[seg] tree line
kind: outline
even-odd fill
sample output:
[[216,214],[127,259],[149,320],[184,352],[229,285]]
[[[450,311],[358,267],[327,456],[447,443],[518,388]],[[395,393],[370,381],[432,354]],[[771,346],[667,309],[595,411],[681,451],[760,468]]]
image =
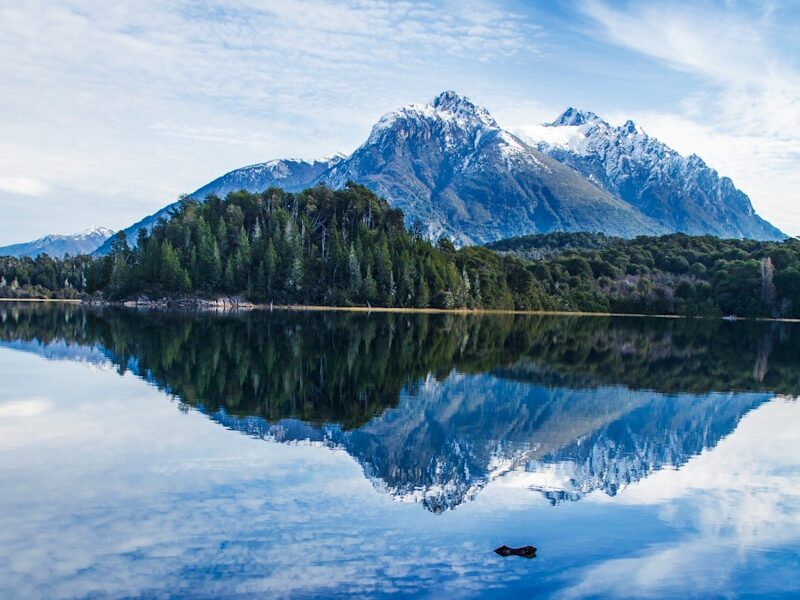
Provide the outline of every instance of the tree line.
[[161,220],[149,231],[142,229],[132,245],[121,231],[114,237],[110,253],[104,257],[24,258],[0,257],[0,297],[94,297],[109,299],[235,295],[260,303],[437,308],[468,308],[655,313],[693,315],[800,316],[800,241],[794,239],[779,243],[672,235],[628,240],[589,233],[559,233],[516,238],[481,247],[456,248],[446,237],[434,242],[424,238],[421,225],[405,228],[403,213],[362,186],[351,183],[338,191],[320,185],[295,194],[274,187],[261,193],[235,192],[222,199],[211,195],[203,202],[184,198],[168,220]]
[[519,237],[494,243],[488,246],[501,254],[525,260],[547,295],[558,298],[573,311],[719,316],[726,315],[773,317],[800,317],[800,240],[794,237],[781,242],[766,242],[677,234],[654,237],[643,236],[632,239],[617,238],[594,233],[557,233]]

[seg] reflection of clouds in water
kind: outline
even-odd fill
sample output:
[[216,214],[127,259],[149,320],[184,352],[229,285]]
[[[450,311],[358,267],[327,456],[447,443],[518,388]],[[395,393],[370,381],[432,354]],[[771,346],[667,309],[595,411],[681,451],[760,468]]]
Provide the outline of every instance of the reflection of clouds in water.
[[[789,454],[800,417],[799,405],[777,400],[749,414],[733,434],[677,471],[657,472],[613,498],[595,492],[581,502],[555,509],[529,490],[531,473],[496,479],[475,502],[441,516],[395,502],[373,489],[358,464],[343,451],[304,445],[264,443],[225,429],[195,411],[182,414],[171,401],[133,376],[91,372],[67,363],[42,364],[20,355],[8,390],[0,390],[0,406],[24,399],[49,398],[49,409],[24,419],[0,419],[0,478],[5,484],[0,500],[0,597],[43,597],[183,594],[272,596],[410,594],[434,590],[437,596],[480,596],[518,585],[566,586],[577,580],[573,595],[686,595],[688,589],[708,596],[716,583],[730,591],[751,548],[787,545],[799,537],[792,511],[798,503],[797,453]],[[643,518],[662,519],[669,533],[631,533],[626,545],[602,555],[588,551],[584,543],[598,532],[619,537],[613,527],[622,520]],[[490,552],[499,543],[541,544],[541,559],[502,561]],[[538,485],[558,486],[562,473],[538,474]]]
[[[0,498],[3,525],[0,529],[0,594],[3,598],[147,595],[201,590],[211,596],[235,593],[251,594],[411,592],[454,579],[464,594],[496,585],[509,573],[492,575],[489,562],[496,559],[485,549],[466,539],[455,557],[440,530],[419,528],[419,521],[405,523],[404,515],[433,519],[412,506],[399,505],[374,490],[356,462],[343,452],[311,447],[268,444],[229,432],[194,411],[183,415],[163,395],[130,376],[90,373],[73,365],[72,386],[61,394],[51,393],[53,407],[20,425],[19,419],[0,419],[0,440],[12,437],[20,444],[4,446],[4,460],[0,467],[5,492]],[[31,388],[48,387],[59,377],[32,378],[40,364],[29,363],[19,375]],[[103,397],[84,393],[83,383],[101,378],[109,388]],[[60,364],[51,374],[64,374],[70,365]]]
[[[682,539],[666,547],[658,545],[636,557],[610,560],[591,567],[580,575],[580,583],[563,595],[567,598],[594,597],[660,597],[676,595],[710,596],[730,588],[738,578],[738,571],[748,570],[750,582],[758,582],[759,587],[746,590],[751,594],[786,593],[800,589],[800,572],[788,577],[784,568],[777,578],[765,550],[781,565],[780,554],[792,557],[800,539],[800,402],[778,399],[757,409],[743,418],[735,434],[721,441],[718,446],[693,459],[679,471],[664,470],[633,486],[613,501],[628,504],[653,504],[661,506],[658,516],[685,533]],[[607,498],[596,495],[591,498],[597,502],[610,502]]]
[[40,397],[34,397],[30,398],[12,400],[0,403],[0,419],[8,419],[34,417],[40,415],[48,410],[51,404],[46,398]]
[[[16,527],[14,535],[2,540],[5,553],[13,557],[3,581],[4,596],[37,597],[102,594],[155,593],[159,590],[179,592],[185,584],[213,595],[233,592],[283,594],[331,589],[368,594],[380,590],[425,588],[435,582],[453,577],[453,555],[437,544],[436,535],[408,538],[408,531],[388,526],[380,533],[383,515],[380,504],[368,506],[359,498],[360,515],[353,519],[351,491],[327,490],[323,499],[311,484],[306,494],[293,485],[261,487],[257,481],[187,489],[181,494],[155,494],[152,500],[118,498],[108,503],[109,489],[100,489],[105,501],[48,512],[42,505],[35,508],[38,517]],[[464,588],[485,585],[474,575],[485,571],[489,558],[483,549],[472,548],[462,554],[474,557],[458,565],[474,576],[463,579]],[[366,535],[360,527],[373,531],[375,535]]]

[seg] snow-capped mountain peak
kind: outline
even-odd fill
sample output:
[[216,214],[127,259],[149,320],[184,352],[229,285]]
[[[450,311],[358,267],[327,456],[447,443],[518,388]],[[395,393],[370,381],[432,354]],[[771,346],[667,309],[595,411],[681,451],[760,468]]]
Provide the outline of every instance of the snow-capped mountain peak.
[[460,95],[453,91],[444,91],[431,101],[430,105],[440,113],[442,113],[465,122],[474,122],[497,128],[497,124],[486,108],[476,105],[468,98]]
[[603,124],[608,125],[597,115],[590,111],[583,111],[570,106],[555,120],[547,125],[552,127],[563,126],[580,126],[588,123]]
[[445,91],[434,98],[431,102],[424,104],[412,103],[384,114],[374,126],[365,146],[377,143],[385,132],[400,124],[407,125],[421,122],[439,124],[450,129],[456,129],[471,132],[476,132],[480,130],[499,130],[498,124],[486,109],[473,103],[469,98],[460,95],[452,91]]
[[764,239],[782,239],[783,233],[755,215],[748,197],[733,186],[729,179],[720,176],[695,154],[685,157],[647,133],[630,119],[620,126],[610,125],[594,113],[569,108],[553,122],[539,126],[526,128],[524,137],[525,141],[551,157],[571,167],[596,184],[671,230],[697,235],[710,234],[726,237]]
[[79,233],[75,234],[71,236],[62,236],[65,237],[69,237],[81,239],[97,237],[103,237],[108,238],[116,232],[108,228],[100,226],[96,226],[87,229]]
[[433,239],[447,234],[456,244],[472,244],[535,231],[583,229],[611,231],[617,234],[660,233],[662,229],[572,170],[561,165],[499,125],[486,109],[451,91],[444,91],[426,104],[410,104],[384,115],[373,128],[368,140],[349,157],[318,179],[336,189],[352,180],[368,186],[404,211],[409,222],[420,221],[426,234]]

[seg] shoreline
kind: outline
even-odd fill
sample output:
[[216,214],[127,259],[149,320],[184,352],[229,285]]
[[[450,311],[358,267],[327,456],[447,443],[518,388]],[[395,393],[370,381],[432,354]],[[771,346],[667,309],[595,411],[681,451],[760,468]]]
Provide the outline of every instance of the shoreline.
[[84,302],[80,299],[46,298],[8,298],[0,297],[0,302],[47,302],[70,303],[80,304]]
[[267,311],[320,312],[383,313],[412,314],[426,314],[483,315],[510,315],[637,318],[721,320],[732,321],[751,321],[785,323],[800,323],[800,318],[741,317],[731,318],[699,315],[690,317],[685,315],[570,311],[540,311],[532,310],[457,308],[451,309],[431,308],[394,307],[303,305],[305,304],[260,304],[214,300],[200,300],[195,304],[171,304],[165,300],[146,302],[88,302],[78,299],[8,298],[0,298],[0,302],[15,302],[84,304],[88,306],[131,308],[162,310],[232,312],[256,310]]
[[[349,307],[308,305],[293,305],[273,305],[272,310],[304,312],[354,312],[369,313],[374,312],[391,313],[448,314],[471,315],[519,315],[542,316],[579,316],[602,317],[650,317],[672,319],[681,319],[687,317],[680,315],[654,315],[631,313],[612,313],[569,311],[544,311],[509,309],[481,309],[459,308],[450,309],[430,308],[396,307],[380,307],[358,306]],[[255,305],[254,308],[270,310],[270,305]]]

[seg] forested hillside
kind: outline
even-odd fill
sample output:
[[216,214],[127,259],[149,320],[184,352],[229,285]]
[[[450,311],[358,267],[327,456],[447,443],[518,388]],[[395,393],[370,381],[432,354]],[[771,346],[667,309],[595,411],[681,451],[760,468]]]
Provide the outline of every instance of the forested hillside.
[[[45,258],[35,261],[2,260],[2,272],[5,279],[5,292],[64,295],[101,294],[112,300],[144,295],[158,297],[186,294],[213,296],[222,294],[239,295],[259,302],[454,308],[459,307],[516,308],[545,308],[532,273],[514,257],[502,257],[482,246],[458,250],[446,239],[435,245],[423,238],[420,228],[405,229],[402,212],[390,207],[366,188],[352,183],[339,191],[321,185],[293,195],[274,188],[258,195],[242,191],[229,194],[225,201],[211,195],[204,203],[185,199],[168,221],[162,221],[149,233],[142,230],[134,250],[130,248],[122,235],[115,237],[110,254],[97,260],[69,259],[62,264]],[[61,284],[68,276],[70,287]]]
[[261,193],[235,192],[222,199],[211,195],[204,203],[185,198],[167,221],[161,220],[149,233],[142,229],[134,249],[130,247],[121,233],[114,238],[111,253],[101,258],[73,257],[57,260],[44,256],[33,259],[0,258],[0,297],[97,297],[113,300],[137,298],[242,296],[250,301],[317,305],[552,310],[718,316],[723,315],[800,317],[800,241],[766,242],[672,235],[628,240],[589,233],[556,233],[503,240],[486,247],[457,248],[445,237],[434,244],[424,237],[421,225],[405,229],[403,214],[365,188],[352,183],[337,191],[321,185],[295,194],[273,188]]
[[526,261],[547,295],[565,299],[570,306],[592,311],[699,315],[800,316],[800,239],[790,239],[783,242],[763,242],[677,234],[655,237],[638,237],[630,240],[586,233],[572,234],[555,233],[520,237],[494,243],[488,246],[506,256],[515,256]]

